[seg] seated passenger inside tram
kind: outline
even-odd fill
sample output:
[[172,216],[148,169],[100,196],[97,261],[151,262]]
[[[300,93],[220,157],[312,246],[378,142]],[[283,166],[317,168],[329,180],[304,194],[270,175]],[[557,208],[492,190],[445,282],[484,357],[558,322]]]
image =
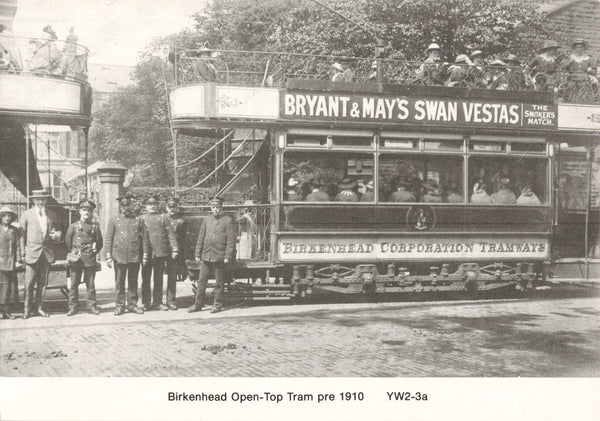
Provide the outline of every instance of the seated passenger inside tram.
[[473,188],[473,192],[470,199],[470,202],[476,204],[491,204],[492,201],[486,190],[486,186],[482,180],[475,181]]
[[463,198],[462,194],[459,193],[460,191],[458,183],[455,182],[451,182],[447,185],[446,190],[446,194],[445,201],[448,203],[461,203],[463,202]]
[[299,187],[299,183],[295,177],[291,175],[286,184],[286,189],[284,195],[285,200],[290,201],[302,201],[302,196],[298,193]]
[[334,201],[345,202],[358,202],[358,196],[355,190],[358,184],[350,178],[346,177],[340,182],[338,186],[340,190],[336,196]]
[[515,203],[525,205],[537,205],[541,204],[540,200],[535,193],[531,189],[530,183],[526,182],[521,185],[521,194],[517,199]]
[[391,195],[389,199],[390,202],[402,203],[415,202],[417,201],[414,195],[409,189],[411,185],[411,181],[406,177],[402,176],[397,178],[396,185],[397,185],[396,190]]
[[492,203],[497,204],[516,204],[516,196],[510,188],[510,180],[507,176],[500,178],[500,189],[496,192],[491,195]]
[[304,201],[317,202],[325,202],[330,201],[330,196],[324,191],[324,184],[322,180],[318,179],[313,179],[310,183],[311,188],[311,192],[305,197]]
[[428,180],[423,186],[425,193],[422,198],[422,202],[429,203],[442,203],[442,198],[439,192],[439,185],[433,180]]
[[360,198],[360,202],[372,202],[375,200],[374,191],[374,184],[373,180],[371,180],[365,185],[364,186],[364,190]]

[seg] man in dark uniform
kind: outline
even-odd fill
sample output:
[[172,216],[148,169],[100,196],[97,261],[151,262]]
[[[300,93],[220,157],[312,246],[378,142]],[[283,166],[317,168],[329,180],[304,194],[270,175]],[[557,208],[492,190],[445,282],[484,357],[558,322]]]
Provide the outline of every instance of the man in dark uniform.
[[119,197],[121,214],[111,219],[108,224],[106,238],[106,262],[108,267],[112,267],[114,261],[115,281],[116,287],[115,310],[114,314],[118,316],[123,314],[125,310],[125,280],[127,275],[128,281],[127,307],[130,311],[137,314],[144,314],[143,310],[137,306],[137,285],[140,262],[142,258],[142,221],[136,216],[132,193],[128,193],[124,196]]
[[167,200],[167,217],[168,227],[175,237],[178,247],[179,253],[176,259],[171,256],[167,256],[167,294],[166,303],[169,310],[178,310],[175,303],[176,295],[176,284],[178,276],[184,273],[185,265],[183,253],[186,231],[184,219],[180,217],[179,199],[174,197]]
[[235,236],[232,219],[228,216],[222,215],[222,206],[223,200],[219,198],[215,198],[210,201],[211,213],[213,214],[205,218],[201,227],[195,251],[195,260],[200,263],[199,285],[196,291],[195,302],[187,311],[192,312],[200,311],[203,305],[204,297],[209,275],[211,270],[215,272],[216,284],[214,295],[214,301],[211,313],[216,313],[222,311],[223,307],[223,295],[225,272],[224,274],[225,266],[232,260],[235,243]]
[[98,316],[100,313],[96,306],[96,291],[95,286],[96,264],[96,258],[98,251],[102,249],[103,245],[103,240],[100,229],[99,224],[93,220],[93,211],[96,207],[95,203],[86,199],[79,203],[80,220],[70,225],[65,238],[66,245],[68,250],[71,255],[79,255],[79,261],[69,261],[70,269],[70,278],[71,282],[69,294],[69,309],[66,316],[71,316],[75,314],[78,300],[78,287],[83,275],[83,281],[87,288],[87,294],[88,308],[91,313]]
[[[178,252],[178,246],[173,232],[169,229],[166,217],[158,213],[158,199],[154,196],[150,196],[146,202],[146,209],[147,213],[141,217],[142,222],[143,242],[142,290],[142,302],[144,311],[153,310],[161,310],[165,311],[169,308],[162,303],[163,276],[166,261],[170,254],[173,259],[177,258]],[[151,277],[153,274],[154,283],[151,295]]]

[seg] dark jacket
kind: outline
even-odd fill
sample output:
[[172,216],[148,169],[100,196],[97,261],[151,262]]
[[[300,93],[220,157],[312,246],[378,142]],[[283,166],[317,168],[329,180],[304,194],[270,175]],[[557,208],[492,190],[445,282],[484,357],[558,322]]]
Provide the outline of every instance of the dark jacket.
[[0,225],[0,271],[15,271],[16,263],[20,258],[20,247],[18,229],[10,224],[6,232]]
[[173,252],[178,253],[179,249],[175,235],[170,229],[167,216],[159,214],[146,214],[141,217],[142,221],[143,243],[143,259],[151,259],[156,257],[160,258],[169,256]]
[[195,256],[200,258],[205,261],[212,262],[221,262],[226,258],[232,261],[235,244],[235,235],[232,221],[230,217],[222,214],[218,217],[211,215],[204,219],[200,230],[195,252]]
[[19,222],[22,231],[21,238],[21,250],[25,252],[25,263],[29,264],[33,264],[37,262],[43,252],[46,258],[49,263],[54,263],[55,259],[54,246],[54,242],[50,237],[50,233],[56,226],[56,217],[54,213],[46,209],[47,223],[46,232],[44,236],[40,226],[39,218],[36,214],[36,208],[32,208],[23,213]]
[[175,237],[178,247],[180,258],[183,254],[185,243],[186,229],[185,222],[182,218],[176,217],[172,218],[166,214],[166,219],[168,223],[168,227]]
[[142,258],[142,221],[137,217],[127,217],[121,214],[111,219],[108,224],[106,236],[106,258],[122,264],[133,263],[140,263]]
[[80,220],[70,225],[65,236],[65,241],[68,251],[78,253],[81,255],[81,261],[84,267],[94,267],[96,264],[96,256],[103,246],[103,240],[98,222],[87,223]]

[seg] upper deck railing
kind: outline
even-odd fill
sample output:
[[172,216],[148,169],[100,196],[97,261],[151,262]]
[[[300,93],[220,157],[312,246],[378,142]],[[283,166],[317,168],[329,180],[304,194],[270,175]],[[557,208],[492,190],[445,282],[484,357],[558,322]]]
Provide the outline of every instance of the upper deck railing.
[[54,39],[21,37],[4,32],[0,34],[0,74],[8,74],[30,76],[45,76],[81,82],[87,82],[88,70],[87,64],[89,53],[87,48],[75,42],[74,36],[69,36],[66,41]]
[[569,71],[566,58],[558,59],[555,66],[535,67],[516,64],[508,65],[497,59],[489,64],[430,62],[415,62],[399,60],[299,54],[290,53],[222,50],[187,50],[176,53],[176,86],[205,82],[243,86],[286,87],[289,79],[322,80],[362,83],[384,83],[410,85],[421,85],[499,90],[552,92],[556,101],[600,104],[600,92],[595,72]]

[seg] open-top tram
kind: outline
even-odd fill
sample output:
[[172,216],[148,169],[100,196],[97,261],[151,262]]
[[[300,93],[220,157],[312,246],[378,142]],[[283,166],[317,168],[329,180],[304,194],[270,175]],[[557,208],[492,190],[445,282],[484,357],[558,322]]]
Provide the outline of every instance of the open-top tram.
[[[170,94],[171,122],[176,139],[179,134],[207,133],[207,129],[227,129],[225,138],[238,139],[229,146],[230,157],[239,156],[249,138],[258,139],[258,151],[221,191],[223,197],[238,203],[227,206],[239,221],[238,258],[233,272],[235,277],[284,278],[283,285],[262,285],[266,295],[280,294],[304,297],[320,289],[342,293],[387,293],[442,291],[476,292],[502,288],[526,291],[547,280],[552,270],[553,238],[557,223],[558,181],[556,162],[561,140],[557,133],[558,107],[551,93],[397,84],[330,81],[312,78],[288,78],[281,88],[265,87],[266,71],[261,86],[230,81],[201,81],[176,87]],[[231,193],[243,177],[248,186],[248,168],[255,168],[253,188],[260,193],[252,204]]]

